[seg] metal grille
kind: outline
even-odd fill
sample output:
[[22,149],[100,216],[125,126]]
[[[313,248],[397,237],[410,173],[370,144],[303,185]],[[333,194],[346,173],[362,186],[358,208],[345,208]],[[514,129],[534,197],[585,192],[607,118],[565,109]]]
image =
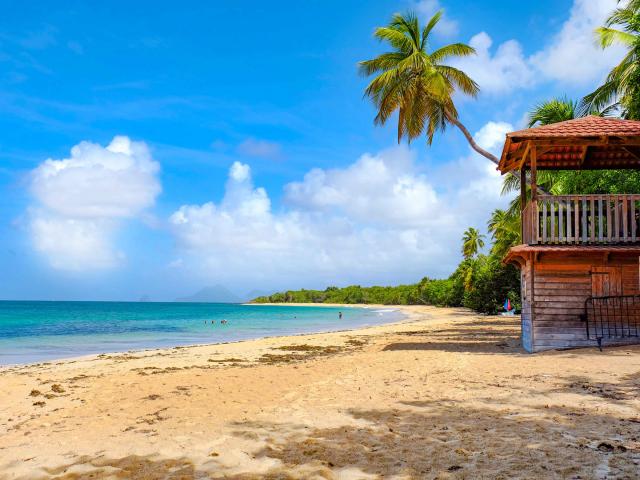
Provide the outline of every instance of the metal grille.
[[640,336],[640,295],[630,295],[626,296],[615,296],[595,297],[589,298],[586,302],[586,312],[585,319],[586,323],[587,337],[598,341],[598,345],[601,346],[602,339],[622,339]]

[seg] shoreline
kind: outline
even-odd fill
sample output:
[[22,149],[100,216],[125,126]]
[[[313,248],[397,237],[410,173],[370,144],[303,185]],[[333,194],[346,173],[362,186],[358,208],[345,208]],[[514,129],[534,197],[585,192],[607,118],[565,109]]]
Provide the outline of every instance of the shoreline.
[[[217,342],[210,342],[178,345],[163,347],[156,347],[152,346],[147,348],[133,349],[111,350],[98,353],[92,353],[69,356],[58,357],[43,361],[31,361],[15,363],[0,364],[0,372],[7,368],[27,366],[34,366],[50,364],[56,364],[67,361],[72,362],[82,360],[87,360],[104,355],[149,353],[169,351],[176,348],[190,348],[242,343],[267,339],[285,339],[289,337],[296,337],[308,335],[320,335],[324,334],[353,332],[387,325],[401,324],[410,321],[410,314],[401,308],[406,306],[389,306],[385,306],[392,311],[400,311],[405,317],[401,319],[372,325],[358,326],[336,330],[326,330],[311,332],[292,333],[281,335],[268,335],[259,337]],[[382,308],[382,305],[368,304],[351,304],[347,305],[337,304],[319,304],[328,307],[355,308]],[[296,307],[317,306],[314,304],[294,304],[290,303],[285,305]],[[273,303],[267,304],[245,304],[250,305],[280,306],[283,304]]]
[[637,437],[640,407],[640,346],[527,353],[519,345],[519,317],[485,317],[463,309],[403,305],[409,318],[399,322],[340,332],[281,336],[240,342],[92,356],[46,364],[23,365],[0,370],[0,480],[160,478],[256,480],[266,478],[350,480],[388,478],[550,478],[635,478],[640,460],[640,442]]

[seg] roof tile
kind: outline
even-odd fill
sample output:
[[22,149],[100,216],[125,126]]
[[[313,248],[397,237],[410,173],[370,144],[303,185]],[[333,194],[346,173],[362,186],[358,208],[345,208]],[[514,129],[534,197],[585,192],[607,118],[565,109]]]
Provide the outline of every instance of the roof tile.
[[585,137],[610,135],[614,136],[618,135],[623,136],[640,136],[640,121],[625,120],[595,116],[588,116],[580,118],[508,133],[507,136],[513,138],[537,138],[560,137]]

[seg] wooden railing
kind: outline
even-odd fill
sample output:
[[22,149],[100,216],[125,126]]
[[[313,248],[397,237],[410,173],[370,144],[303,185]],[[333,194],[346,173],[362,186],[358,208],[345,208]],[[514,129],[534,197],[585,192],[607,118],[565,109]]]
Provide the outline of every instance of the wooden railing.
[[539,196],[536,202],[528,203],[523,212],[522,218],[523,238],[524,242],[530,244],[611,244],[640,242],[640,195],[563,195],[555,196],[547,195]]

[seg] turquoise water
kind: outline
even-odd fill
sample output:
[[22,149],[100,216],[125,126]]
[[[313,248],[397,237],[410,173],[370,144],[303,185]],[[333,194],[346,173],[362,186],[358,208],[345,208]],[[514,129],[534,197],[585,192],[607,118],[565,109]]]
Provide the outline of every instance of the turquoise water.
[[[0,365],[37,362],[90,354],[207,343],[217,343],[292,334],[333,331],[391,322],[402,318],[402,313],[392,309],[375,309],[307,306],[301,307],[281,306],[193,303],[76,302],[0,301]],[[220,323],[224,318],[228,324]]]

